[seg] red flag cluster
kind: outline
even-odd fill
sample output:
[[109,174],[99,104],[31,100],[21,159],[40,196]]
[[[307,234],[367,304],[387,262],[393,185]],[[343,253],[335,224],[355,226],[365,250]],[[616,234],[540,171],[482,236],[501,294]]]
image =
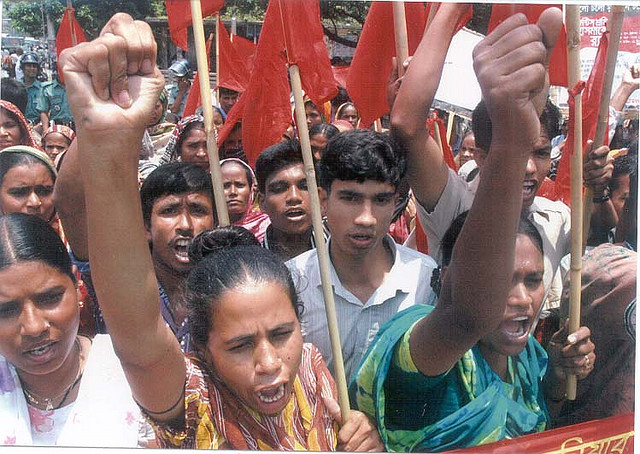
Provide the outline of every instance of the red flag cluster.
[[[386,87],[388,77],[391,71],[392,59],[395,54],[395,37],[393,21],[393,6],[391,2],[385,1],[373,1],[363,27],[347,79],[347,90],[361,116],[361,127],[369,127],[376,119],[389,112],[389,107],[386,97]],[[414,53],[422,38],[427,21],[428,11],[422,2],[405,2],[405,9],[407,28],[409,55]],[[463,17],[457,27],[458,31],[472,18],[472,10],[470,6],[468,14]]]
[[218,40],[219,54],[218,85],[239,92],[244,92],[248,86],[249,80],[249,76],[252,71],[256,48],[255,44],[248,40],[239,36],[235,36],[232,42],[230,37],[220,18],[218,18],[219,29],[220,33]]
[[223,142],[237,121],[242,120],[242,135],[244,152],[253,166],[261,150],[279,141],[292,120],[287,65],[299,65],[303,88],[316,105],[320,105],[337,94],[337,87],[331,69],[328,53],[323,40],[323,32],[320,20],[319,4],[317,0],[271,0],[269,4],[265,16],[255,58],[253,70],[246,90],[232,109],[219,135],[219,144]]

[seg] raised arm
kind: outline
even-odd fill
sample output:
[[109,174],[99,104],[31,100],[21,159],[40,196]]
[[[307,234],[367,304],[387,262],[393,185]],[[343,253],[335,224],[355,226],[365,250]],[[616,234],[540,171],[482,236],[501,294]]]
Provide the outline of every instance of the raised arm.
[[[115,347],[137,401],[151,412],[162,412],[175,406],[184,390],[185,368],[183,356],[176,338],[165,325],[159,312],[157,282],[144,230],[137,181],[138,150],[142,135],[163,84],[163,78],[155,63],[156,45],[148,25],[119,12],[110,20],[96,40],[76,46],[62,53],[61,62],[69,94],[69,103],[77,124],[78,163],[81,167],[87,208],[88,249],[96,291]],[[178,404],[174,409],[161,415],[158,419],[169,420],[180,416],[185,408]]]
[[80,165],[78,161],[78,151],[77,140],[73,140],[65,155],[54,188],[54,205],[64,228],[65,234],[74,255],[78,260],[85,261],[89,259],[87,235],[87,224],[85,207],[84,184]]
[[418,201],[428,210],[433,210],[446,185],[448,174],[448,169],[438,145],[429,135],[426,126],[429,110],[433,102],[441,77],[446,55],[458,21],[462,13],[467,9],[469,5],[442,2],[432,22],[426,31],[418,47],[404,76],[391,112],[391,129],[394,136],[400,143],[407,154],[408,169],[407,174],[410,185]]
[[492,122],[492,139],[490,149],[473,205],[454,248],[451,265],[444,274],[440,300],[433,312],[418,323],[414,329],[410,341],[410,351],[415,364],[425,375],[432,376],[445,372],[470,348],[481,338],[499,325],[504,312],[513,269],[516,233],[522,205],[522,190],[528,156],[540,134],[539,116],[546,98],[546,66],[562,22],[561,12],[555,8],[544,11],[537,24],[528,24],[525,16],[520,14],[510,17],[474,48],[474,66]]
[[640,88],[640,65],[634,64],[626,71],[620,84],[614,93],[610,101],[610,106],[614,108],[617,111],[622,111],[626,102],[633,92],[639,88]]

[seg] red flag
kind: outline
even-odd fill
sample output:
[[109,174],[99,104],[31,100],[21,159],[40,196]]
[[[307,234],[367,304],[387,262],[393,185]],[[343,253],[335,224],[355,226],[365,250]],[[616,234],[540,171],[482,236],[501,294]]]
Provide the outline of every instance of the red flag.
[[333,75],[337,83],[341,86],[346,88],[350,66],[332,66]]
[[453,152],[451,148],[446,139],[446,127],[443,120],[440,118],[429,118],[427,121],[426,126],[429,131],[430,135],[436,140],[437,140],[434,126],[433,128],[434,122],[438,130],[440,138],[440,145],[443,155],[445,161],[449,168],[457,172],[457,166],[454,159]]
[[[360,127],[367,128],[378,118],[390,111],[386,96],[387,79],[391,71],[392,58],[395,54],[395,40],[392,3],[387,1],[374,1],[371,5],[352,61],[347,80],[347,90],[361,116]],[[428,12],[422,2],[405,2],[409,55],[414,53],[422,38],[426,24]],[[472,9],[470,5],[468,12],[461,20],[457,26],[457,30],[463,27],[472,15]]]
[[[196,108],[202,105],[199,77],[199,73],[197,72],[194,79],[193,83],[190,88],[189,91],[183,112],[182,117],[186,117],[195,114]],[[210,35],[205,45],[206,46],[207,64],[210,60],[211,45],[213,40],[213,35]]]
[[[83,30],[80,26],[75,17],[74,10],[73,8],[65,8],[61,22],[59,26],[56,38],[56,50],[58,61],[60,55],[63,50],[74,46],[74,35],[75,37],[75,44],[81,43],[86,41],[85,35]],[[60,70],[58,74],[62,81],[63,74]]]
[[[580,90],[584,86],[582,94],[582,110],[583,152],[586,148],[587,139],[594,139],[597,122],[598,112],[604,78],[607,54],[609,32],[605,32],[602,36],[596,57],[587,83],[581,82],[578,87],[571,90],[568,101],[569,107],[569,119],[568,136],[558,168],[556,180],[556,196],[570,207],[571,200],[570,195],[571,177],[570,168],[571,156],[573,152],[575,108],[575,101],[571,93]],[[595,148],[603,144],[594,144]],[[605,133],[605,139],[609,136]]]
[[[248,85],[255,52],[255,45],[248,40],[241,37],[235,36],[233,42],[231,41],[228,33],[221,20],[218,18],[220,31],[219,42],[219,55],[218,86],[228,88],[240,92],[244,92]],[[248,43],[253,47],[253,51],[248,56],[246,53],[248,49],[246,43]]]
[[[337,94],[336,82],[333,77],[327,50],[324,42],[318,0],[272,0],[269,4],[265,16],[257,48],[254,66],[247,89],[232,109],[220,133],[219,142],[223,142],[236,121],[242,118],[243,128],[243,149],[252,166],[263,149],[281,140],[283,134],[291,122],[290,90],[288,80],[287,64],[296,64],[300,69],[303,88],[316,105],[321,105]],[[251,109],[244,109],[247,104]]]
[[[190,2],[186,0],[165,0],[165,4],[167,13],[169,27],[171,38],[174,44],[184,50],[188,49],[187,33],[187,29],[192,23]],[[200,0],[203,18],[214,14],[220,10],[225,4],[224,0]]]
[[[487,35],[503,21],[509,17],[517,13],[522,13],[526,15],[530,23],[536,23],[539,17],[544,10],[551,7],[556,7],[562,10],[562,5],[557,5],[509,4],[493,4]],[[566,29],[563,25],[556,44],[552,52],[549,65],[549,76],[551,85],[562,86],[567,87],[568,82],[566,35]]]

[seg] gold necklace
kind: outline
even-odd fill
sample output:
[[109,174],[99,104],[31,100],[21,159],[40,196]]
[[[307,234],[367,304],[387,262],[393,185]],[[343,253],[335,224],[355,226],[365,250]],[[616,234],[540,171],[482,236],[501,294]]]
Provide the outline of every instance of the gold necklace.
[[[46,411],[56,410],[60,408],[68,397],[72,389],[78,384],[82,377],[83,373],[81,369],[81,358],[80,360],[81,346],[76,336],[75,343],[78,353],[78,372],[76,378],[58,395],[52,398],[48,398],[40,396],[30,391],[22,383],[22,389],[26,399],[30,405],[40,408],[44,405]],[[59,399],[57,406],[52,403]]]

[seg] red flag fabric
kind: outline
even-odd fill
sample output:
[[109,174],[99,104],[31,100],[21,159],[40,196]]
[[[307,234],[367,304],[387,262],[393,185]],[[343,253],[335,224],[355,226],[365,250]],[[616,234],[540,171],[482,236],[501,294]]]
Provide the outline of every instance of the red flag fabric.
[[[556,7],[562,10],[562,5],[554,5],[550,4],[546,5],[522,4],[493,4],[487,34],[489,33],[503,21],[514,14],[521,13],[526,15],[530,23],[536,23],[541,13],[546,9],[552,7]],[[568,84],[566,34],[566,29],[563,25],[556,44],[551,55],[549,67],[549,76],[551,85],[562,86],[567,87]]]
[[[185,105],[182,116],[183,118],[194,114],[197,108],[202,105],[199,77],[199,73],[197,71],[194,80],[190,88]],[[205,47],[206,47],[207,63],[208,64],[210,60],[211,46],[213,39],[213,35],[210,35],[206,42]]]
[[443,152],[443,156],[445,161],[449,168],[457,172],[458,169],[454,159],[453,152],[451,148],[446,139],[446,127],[443,120],[440,118],[429,118],[427,121],[426,126],[434,140],[438,140],[435,134],[434,122],[438,130],[440,138],[440,145]]
[[346,88],[348,76],[350,68],[349,66],[332,66],[333,75],[337,83],[341,86]]
[[292,120],[287,67],[287,63],[299,65],[303,89],[317,106],[337,95],[337,86],[332,74],[328,53],[324,42],[318,0],[271,0],[268,5],[257,48],[254,66],[247,89],[233,108],[220,132],[219,143],[223,142],[235,123],[242,118],[243,149],[252,166],[263,149],[279,141]]
[[[597,123],[598,112],[604,78],[604,72],[606,64],[609,32],[605,32],[602,36],[591,73],[582,93],[582,113],[583,151],[586,150],[586,141],[594,139]],[[573,152],[575,108],[575,101],[571,93],[580,90],[585,82],[581,82],[579,87],[571,91],[568,101],[569,107],[569,123],[567,140],[558,167],[555,190],[557,198],[570,206],[571,202],[570,191],[571,172],[570,168],[571,156]],[[608,135],[605,131],[605,143]],[[594,147],[602,145],[594,143]]]
[[[190,2],[186,0],[165,0],[165,4],[167,13],[169,29],[171,38],[174,44],[184,50],[188,49],[187,33],[187,29],[192,23]],[[225,4],[224,0],[200,0],[203,18],[214,14],[224,7]]]
[[[219,57],[218,80],[218,86],[234,90],[238,92],[244,92],[248,86],[255,50],[255,45],[250,41],[235,35],[233,43],[230,39],[229,35],[220,18],[218,18],[220,34],[218,41]],[[248,48],[246,43],[249,43],[253,50],[250,54],[246,54]]]
[[[75,17],[74,10],[73,8],[65,8],[61,22],[59,26],[56,38],[56,51],[58,60],[59,62],[59,57],[62,51],[67,48],[73,47],[73,36],[75,33],[75,43],[77,44],[87,41],[83,30],[80,26]],[[62,81],[63,79],[63,75],[61,71],[57,72]]]
[[[386,88],[387,80],[391,71],[392,58],[395,54],[395,40],[392,2],[384,1],[374,1],[371,5],[360,36],[348,75],[346,89],[361,115],[360,128],[368,128],[376,119],[389,112],[389,107],[386,97]],[[405,2],[409,55],[414,53],[422,38],[426,24],[428,12],[422,2]],[[457,30],[463,27],[472,17],[472,9],[470,5],[467,13],[457,25]]]
[[252,41],[236,34],[237,35],[230,35],[230,39],[236,52],[241,56],[247,60],[249,68],[252,68],[254,63],[256,50],[256,44]]

